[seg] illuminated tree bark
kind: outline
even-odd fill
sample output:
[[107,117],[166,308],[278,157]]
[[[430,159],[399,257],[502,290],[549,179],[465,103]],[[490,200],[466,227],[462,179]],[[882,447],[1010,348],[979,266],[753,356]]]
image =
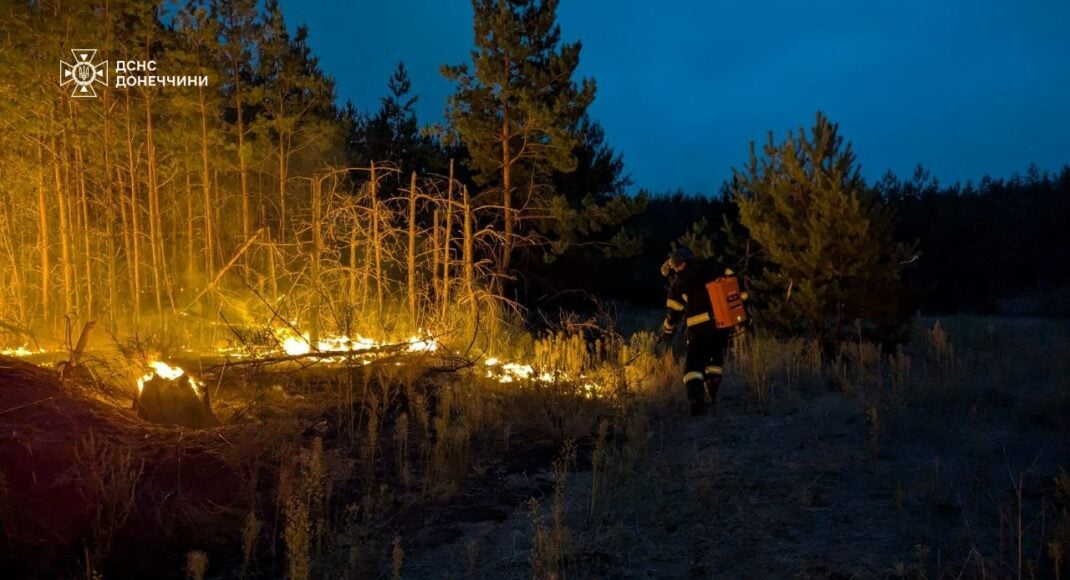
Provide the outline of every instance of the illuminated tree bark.
[[138,177],[137,172],[138,160],[134,152],[134,129],[132,125],[131,103],[128,91],[125,101],[128,165],[130,180],[130,205],[132,260],[130,260],[134,299],[134,314],[135,324],[139,324],[141,312],[141,297],[142,291],[141,282],[140,217],[139,219],[140,205],[138,189]]
[[447,187],[447,196],[445,202],[445,214],[443,232],[443,238],[442,277],[441,286],[442,290],[441,301],[441,309],[442,319],[446,318],[449,305],[450,293],[450,267],[451,255],[450,251],[452,222],[452,210],[453,202],[452,198],[454,185],[454,162],[452,158],[449,163],[449,181]]
[[46,202],[45,168],[43,152],[43,144],[38,143],[37,150],[38,169],[37,173],[38,211],[38,246],[40,273],[40,290],[41,316],[46,321],[50,320],[50,297],[51,293],[50,280],[49,230],[48,209]]
[[469,308],[472,321],[475,321],[478,313],[478,305],[476,300],[473,240],[473,219],[469,193],[467,187],[463,185],[463,207],[464,211],[463,240],[463,267],[465,282],[465,289],[469,303]]
[[412,171],[410,180],[409,197],[408,248],[407,267],[408,281],[407,279],[408,295],[409,319],[414,331],[418,328],[416,300],[416,173]]

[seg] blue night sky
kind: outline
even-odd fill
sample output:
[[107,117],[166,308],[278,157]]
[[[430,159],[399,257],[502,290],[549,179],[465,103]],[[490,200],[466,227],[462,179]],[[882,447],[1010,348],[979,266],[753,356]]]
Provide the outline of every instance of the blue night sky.
[[[983,175],[1008,176],[1035,161],[1042,170],[1055,171],[1070,160],[1070,0],[902,0],[894,1],[840,0],[739,2],[690,0],[659,4],[635,0],[563,0],[558,13],[564,41],[582,40],[580,75],[596,78],[599,93],[589,112],[605,127],[608,141],[620,152],[638,188],[712,193],[747,158],[748,142],[811,123],[818,108],[841,125],[841,134],[852,143],[867,178],[876,179],[888,169],[908,178],[919,161],[943,182],[963,181]],[[375,110],[398,60],[409,68],[421,123],[440,122],[451,85],[439,75],[440,64],[467,62],[472,40],[471,7],[467,0],[378,0],[372,1],[282,0],[289,25],[308,24],[311,44],[325,71],[336,79],[340,103],[349,98],[363,111]]]

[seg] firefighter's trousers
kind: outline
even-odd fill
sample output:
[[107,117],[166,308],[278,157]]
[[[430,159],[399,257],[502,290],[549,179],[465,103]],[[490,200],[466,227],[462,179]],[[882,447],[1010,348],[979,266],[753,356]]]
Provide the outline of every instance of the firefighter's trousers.
[[712,320],[687,328],[687,348],[683,381],[687,390],[688,397],[694,402],[704,400],[704,385],[714,403],[723,375],[725,357],[731,334],[730,329],[718,330]]

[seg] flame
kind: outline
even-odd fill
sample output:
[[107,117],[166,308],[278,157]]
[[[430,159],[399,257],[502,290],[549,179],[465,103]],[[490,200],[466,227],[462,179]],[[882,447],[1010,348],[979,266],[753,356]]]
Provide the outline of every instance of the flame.
[[[345,335],[334,335],[320,338],[315,344],[315,350],[323,352],[346,352],[359,353],[363,351],[370,351],[391,344],[359,335],[352,337]],[[289,329],[281,329],[274,332],[283,352],[292,356],[301,356],[313,351],[313,343],[308,334],[298,334]],[[441,347],[435,339],[428,337],[413,336],[403,341],[407,352],[435,352]]]
[[[402,341],[381,341],[359,335],[352,337],[345,335],[325,336],[315,342],[315,350],[323,352],[355,353],[362,357],[361,363],[367,365],[380,356],[388,353],[375,350],[387,346],[403,345],[406,353],[430,353],[439,351],[443,346],[436,340],[428,336],[411,336]],[[524,381],[551,383],[558,381],[565,381],[578,383],[588,397],[601,390],[601,386],[584,375],[572,376],[558,369],[536,369],[533,365],[520,362],[506,362],[496,356],[489,356],[482,361],[486,369],[484,377],[503,384]],[[299,334],[289,328],[281,328],[274,331],[282,351],[288,355],[299,356],[313,352],[313,343],[308,334]],[[341,357],[320,358],[321,362],[341,362]],[[394,365],[402,365],[400,361]]]
[[8,356],[17,357],[29,356],[35,354],[47,352],[43,349],[39,349],[35,351],[29,349],[24,346],[20,346],[16,348],[0,349],[0,355],[4,355]]
[[566,373],[555,369],[551,370],[538,370],[530,364],[511,362],[502,363],[498,357],[492,356],[484,359],[483,363],[487,368],[484,376],[503,384],[511,383],[523,380],[551,383],[558,380],[569,381],[579,380],[584,381],[581,385],[588,397],[601,389],[600,385],[591,381],[585,376],[571,377]]
[[437,350],[439,346],[437,342],[433,339],[425,339],[417,337],[410,337],[408,340],[409,344],[407,348],[408,352],[433,352]]
[[308,340],[300,337],[291,336],[284,339],[281,344],[283,351],[287,354],[297,356],[306,354],[311,351],[311,346]]
[[188,382],[198,398],[201,394],[200,388],[202,384],[190,375],[186,375],[184,369],[177,367],[173,367],[164,362],[155,360],[149,362],[148,365],[152,370],[137,380],[138,391],[139,395],[143,392],[145,383],[156,377],[171,381],[175,381],[183,376],[187,376]]
[[156,375],[167,380],[175,380],[182,376],[185,371],[178,367],[173,367],[161,361],[153,361],[148,364],[154,370]]

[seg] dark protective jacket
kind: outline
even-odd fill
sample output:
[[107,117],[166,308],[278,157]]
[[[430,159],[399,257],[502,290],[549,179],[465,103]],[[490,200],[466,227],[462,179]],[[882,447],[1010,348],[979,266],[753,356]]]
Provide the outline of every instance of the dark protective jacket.
[[671,283],[666,305],[667,309],[662,331],[667,334],[672,334],[681,318],[685,319],[689,336],[695,332],[716,330],[709,294],[705,284],[725,275],[733,275],[732,271],[713,259],[692,259],[682,271],[676,274]]

